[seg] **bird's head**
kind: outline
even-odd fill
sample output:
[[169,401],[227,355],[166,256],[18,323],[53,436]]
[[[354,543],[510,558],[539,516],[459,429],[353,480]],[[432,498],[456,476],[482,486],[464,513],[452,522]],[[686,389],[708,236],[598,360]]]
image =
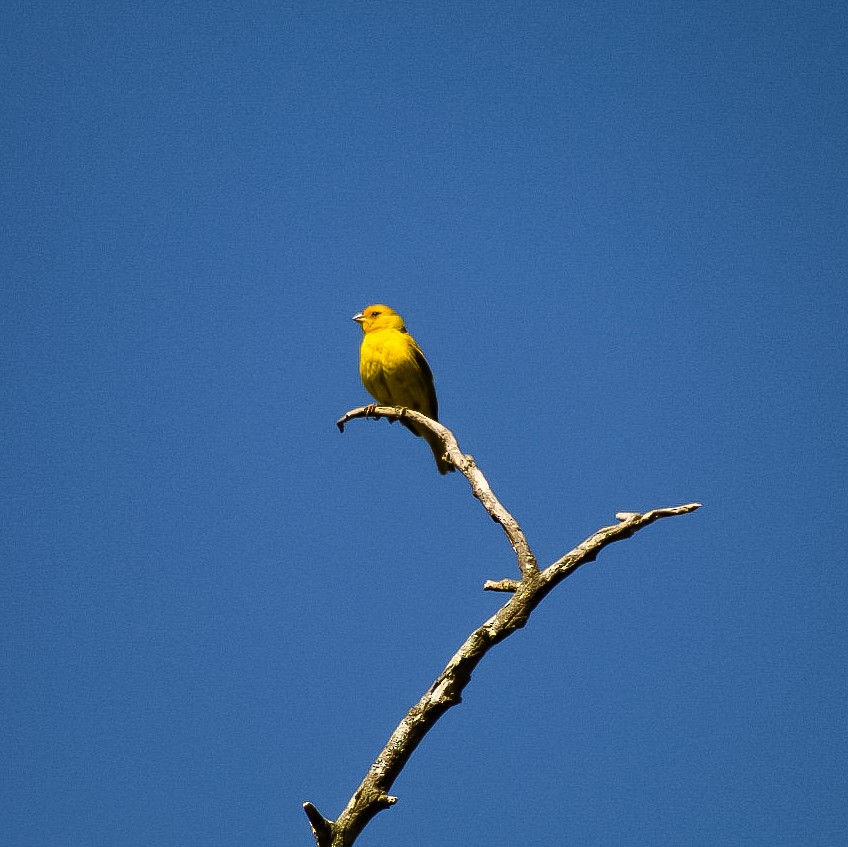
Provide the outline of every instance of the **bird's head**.
[[360,313],[353,316],[353,320],[360,324],[364,333],[387,329],[392,329],[405,331],[404,321],[401,316],[388,306],[381,304],[369,305]]

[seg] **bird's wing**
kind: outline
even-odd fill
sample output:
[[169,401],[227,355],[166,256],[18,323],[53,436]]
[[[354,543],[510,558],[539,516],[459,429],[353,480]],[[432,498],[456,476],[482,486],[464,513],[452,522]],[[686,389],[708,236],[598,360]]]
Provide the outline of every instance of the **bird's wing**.
[[427,404],[427,408],[420,409],[421,412],[434,420],[438,420],[438,403],[435,388],[434,380],[432,372],[423,353],[415,342],[413,342],[413,357],[422,377],[422,386],[426,395]]

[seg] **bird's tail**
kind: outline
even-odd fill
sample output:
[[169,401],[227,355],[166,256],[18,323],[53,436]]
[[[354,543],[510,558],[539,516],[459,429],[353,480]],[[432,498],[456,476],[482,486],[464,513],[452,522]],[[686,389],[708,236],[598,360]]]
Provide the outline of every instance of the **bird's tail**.
[[430,430],[426,430],[421,434],[431,447],[434,456],[437,468],[440,474],[445,475],[456,470],[455,466],[450,462],[445,460],[443,457],[445,453],[445,446],[439,437]]
[[440,474],[445,475],[456,470],[455,466],[451,462],[444,460],[445,449],[444,445],[440,438],[429,429],[423,426],[417,426],[411,422],[404,420],[403,423],[417,436],[424,438],[430,446],[434,456],[437,468]]

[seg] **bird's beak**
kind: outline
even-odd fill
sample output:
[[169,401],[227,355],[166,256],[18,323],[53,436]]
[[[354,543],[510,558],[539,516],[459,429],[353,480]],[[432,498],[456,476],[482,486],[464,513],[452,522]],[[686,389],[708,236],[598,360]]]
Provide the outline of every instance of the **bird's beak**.
[[361,325],[365,319],[363,314],[361,313],[357,313],[359,314],[354,315],[352,319],[354,321],[360,324]]

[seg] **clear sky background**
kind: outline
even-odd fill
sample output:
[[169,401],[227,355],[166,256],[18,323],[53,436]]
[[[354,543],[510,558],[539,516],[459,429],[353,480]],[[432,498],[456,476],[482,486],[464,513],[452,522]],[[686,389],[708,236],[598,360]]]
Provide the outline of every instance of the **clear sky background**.
[[0,536],[0,840],[11,847],[310,846],[302,801],[335,818],[397,723],[466,636],[506,599],[480,590],[483,581],[516,575],[513,552],[457,474],[439,477],[426,444],[387,422],[356,421],[340,436],[334,420],[369,399],[359,382],[357,311],[376,300],[400,310],[436,373],[442,418],[481,467],[545,565],[624,511],[703,501],[700,512],[660,522],[605,552],[547,598],[526,627],[487,656],[464,695],[423,743],[394,787],[400,802],[365,829],[362,847],[453,845],[828,845],[842,843],[848,826],[848,564],[845,553],[848,261],[848,11],[842,2],[183,2],[5,2],[0,13],[2,532]]

